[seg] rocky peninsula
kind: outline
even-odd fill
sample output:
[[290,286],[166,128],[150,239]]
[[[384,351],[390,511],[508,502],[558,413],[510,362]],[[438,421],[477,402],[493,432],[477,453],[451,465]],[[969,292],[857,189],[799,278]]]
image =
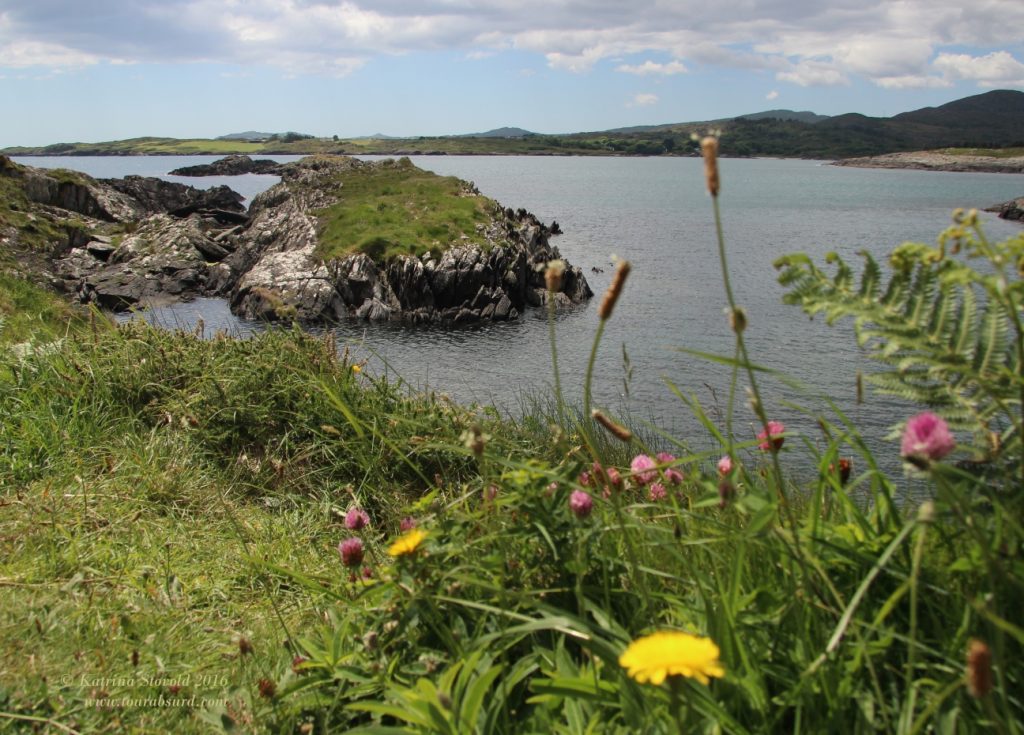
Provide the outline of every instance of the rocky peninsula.
[[1024,156],[1012,156],[1002,157],[982,155],[953,154],[939,151],[898,152],[875,156],[842,159],[834,161],[832,165],[871,168],[904,169],[914,169],[934,171],[1002,173],[1024,173]]
[[[51,284],[77,301],[117,310],[207,296],[225,297],[234,312],[244,317],[321,323],[346,318],[442,323],[516,319],[525,308],[547,304],[543,267],[561,255],[548,241],[558,225],[546,226],[526,210],[505,208],[480,194],[471,183],[437,177],[414,167],[407,159],[367,162],[341,156],[316,156],[276,167],[283,181],[256,197],[246,211],[239,196],[226,187],[204,190],[145,177],[99,180],[75,172],[37,169],[0,157],[0,175],[25,203],[13,202],[9,218],[0,213],[0,244],[37,269],[42,268]],[[350,243],[344,239],[350,231],[395,207],[397,222],[426,222],[428,236],[417,238],[404,234],[390,239],[386,231]],[[554,301],[557,308],[581,303],[593,295],[580,269],[568,266]]]

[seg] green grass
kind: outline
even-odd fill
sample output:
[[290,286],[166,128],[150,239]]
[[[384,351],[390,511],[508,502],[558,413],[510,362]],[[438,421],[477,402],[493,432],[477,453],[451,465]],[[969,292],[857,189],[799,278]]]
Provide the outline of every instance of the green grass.
[[[428,397],[407,397],[399,388],[369,379],[334,354],[333,344],[292,332],[270,332],[249,341],[209,340],[137,326],[115,329],[98,322],[53,347],[16,357],[0,351],[0,587],[0,711],[18,716],[51,718],[85,732],[117,727],[143,732],[168,722],[174,730],[200,730],[199,708],[164,712],[148,707],[107,710],[90,702],[102,692],[114,699],[170,696],[169,687],[147,685],[153,679],[191,681],[183,693],[230,700],[231,717],[242,723],[259,707],[258,681],[287,677],[297,643],[285,639],[309,629],[328,609],[322,599],[266,568],[269,563],[327,580],[339,572],[337,545],[344,513],[353,502],[369,510],[377,524],[393,528],[407,501],[429,493],[438,472],[455,485],[475,472],[458,437],[472,423],[491,426],[493,418]],[[508,428],[500,441],[514,447],[533,446],[530,431]],[[254,655],[239,656],[238,637],[253,641]]]
[[72,308],[65,300],[17,275],[0,272],[0,349],[3,345],[33,341],[46,342],[63,336],[71,329],[80,328],[84,320],[84,314]]
[[487,240],[478,229],[489,223],[498,206],[493,200],[468,190],[466,183],[454,177],[444,177],[416,168],[405,158],[396,161],[349,169],[339,177],[340,201],[318,213],[321,224],[319,255],[326,260],[358,252],[366,253],[379,262],[400,255],[420,255],[429,251],[437,253],[459,244],[487,245]]
[[[911,368],[892,380],[913,380],[923,359],[930,380],[960,381],[1003,435],[987,456],[974,454],[961,431],[954,455],[917,463],[925,504],[903,493],[904,480],[881,471],[854,425],[838,409],[813,415],[814,433],[787,433],[780,452],[761,450],[759,439],[718,426],[684,386],[670,388],[721,447],[704,453],[654,427],[620,444],[586,420],[571,396],[524,397],[524,417],[504,418],[492,407],[462,406],[370,375],[331,340],[294,329],[269,331],[247,340],[157,330],[139,322],[115,328],[99,316],[69,329],[53,297],[16,278],[0,278],[4,330],[0,335],[0,731],[124,732],[643,733],[1024,732],[1024,635],[1017,620],[1024,598],[1024,497],[1019,480],[1024,332],[1019,319],[1024,236],[993,245],[983,238],[972,214],[942,236],[959,244],[957,253],[905,243],[896,260],[942,271],[943,288],[907,267],[885,291],[883,315],[858,295],[882,290],[882,265],[868,262],[859,287],[849,266],[833,259],[834,279],[797,254],[787,262],[807,277],[783,279],[811,311],[853,315],[878,341],[879,355]],[[657,631],[685,631],[714,641],[724,674],[702,683],[679,672],[658,686],[628,676],[618,658],[632,642]],[[342,183],[351,204],[392,204],[397,220],[410,220],[409,198],[449,208],[454,180],[438,179],[397,162]],[[759,397],[744,359],[718,358],[708,366],[748,377],[758,409],[777,421],[804,408]],[[392,559],[389,549],[406,517],[427,535],[415,552]],[[990,652],[990,685],[972,693],[964,683],[981,665],[966,658],[976,640]],[[986,319],[970,319],[950,289],[985,288]],[[365,559],[345,569],[336,546],[355,537],[363,543]],[[647,479],[629,461],[670,449]],[[797,486],[786,470],[793,461],[818,470]],[[350,528],[345,513],[365,509],[369,525]],[[575,514],[569,500],[589,495],[593,511]],[[967,256],[987,259],[984,275],[972,270]],[[727,476],[716,465],[724,452],[733,460]]]

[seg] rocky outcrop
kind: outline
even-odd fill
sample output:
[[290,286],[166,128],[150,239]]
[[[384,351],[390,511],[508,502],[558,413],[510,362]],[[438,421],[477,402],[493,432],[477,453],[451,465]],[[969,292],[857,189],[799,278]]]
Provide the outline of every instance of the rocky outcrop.
[[230,240],[212,232],[210,221],[196,214],[183,218],[167,214],[149,216],[129,234],[113,236],[95,236],[79,247],[73,247],[53,265],[57,281],[65,291],[72,294],[81,302],[97,304],[103,308],[119,311],[136,305],[163,303],[190,298],[209,292],[208,283],[216,262],[228,256],[233,246]]
[[[318,224],[315,211],[331,204],[345,189],[328,183],[339,171],[367,166],[403,165],[395,162],[367,163],[348,158],[310,158],[287,168],[282,183],[254,199],[245,244],[220,266],[216,282],[219,291],[230,299],[232,310],[248,318],[281,318],[320,321],[349,316],[373,321],[399,319],[415,322],[464,322],[516,319],[525,307],[546,305],[548,296],[544,282],[543,266],[561,256],[549,242],[551,231],[527,211],[495,208],[490,223],[481,228],[487,245],[456,245],[437,255],[405,256],[378,263],[364,252],[323,263],[316,257]],[[567,267],[562,290],[554,296],[557,308],[579,303],[593,295],[579,268]],[[480,196],[474,189],[468,188],[466,196]]]
[[[51,172],[13,165],[0,170],[0,174],[20,177],[29,199],[51,209],[55,219],[74,211],[79,224],[52,256],[53,283],[79,300],[114,310],[210,295],[227,297],[234,312],[247,318],[324,322],[346,318],[458,323],[515,319],[528,307],[545,305],[551,297],[559,309],[586,301],[593,294],[579,269],[567,266],[560,291],[550,296],[544,285],[544,265],[561,256],[548,241],[553,231],[524,210],[503,209],[487,200],[488,221],[477,225],[474,237],[435,247],[428,254],[377,259],[364,252],[324,261],[320,254],[322,212],[345,194],[344,174],[369,167],[412,166],[407,160],[369,163],[346,157],[312,157],[281,168],[282,182],[256,197],[246,213],[239,196],[226,187],[201,190],[152,178],[130,177],[97,181],[81,174]],[[473,186],[465,183],[457,196],[481,197]]]
[[986,211],[997,213],[1000,218],[1024,223],[1024,196],[1016,199],[986,208]]
[[237,224],[247,221],[243,204],[245,198],[225,185],[203,190],[153,177],[128,176],[120,179],[101,179],[102,183],[131,198],[141,209],[143,214],[169,213],[178,216],[185,216],[197,212],[217,213],[228,220]]
[[209,176],[230,176],[248,174],[269,174],[280,175],[284,165],[269,159],[252,160],[248,155],[230,155],[211,163],[185,167],[180,168],[170,171],[170,175],[198,177]]

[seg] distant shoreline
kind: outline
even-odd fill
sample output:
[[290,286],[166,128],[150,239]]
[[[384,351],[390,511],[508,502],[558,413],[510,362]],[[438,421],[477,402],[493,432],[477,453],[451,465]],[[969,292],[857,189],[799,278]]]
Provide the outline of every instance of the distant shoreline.
[[893,153],[875,156],[842,159],[834,161],[831,165],[868,168],[903,169],[955,172],[998,173],[1024,174],[1024,156],[1001,157],[963,154],[950,154],[939,151],[917,151]]

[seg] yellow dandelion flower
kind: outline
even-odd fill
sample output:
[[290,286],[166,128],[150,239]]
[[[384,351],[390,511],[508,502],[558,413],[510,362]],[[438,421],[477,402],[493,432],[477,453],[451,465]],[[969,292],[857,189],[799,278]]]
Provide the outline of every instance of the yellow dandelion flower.
[[663,631],[633,641],[619,658],[620,665],[627,669],[628,675],[640,683],[659,685],[670,675],[679,675],[695,679],[707,685],[710,677],[723,677],[725,673],[719,661],[719,647],[710,639],[681,632]]
[[426,533],[418,529],[413,529],[404,534],[400,537],[389,547],[388,552],[390,556],[397,557],[411,554],[415,552],[426,537]]
[[363,369],[361,365],[357,364],[353,364],[351,367],[352,372],[356,374],[357,374],[361,373]]

